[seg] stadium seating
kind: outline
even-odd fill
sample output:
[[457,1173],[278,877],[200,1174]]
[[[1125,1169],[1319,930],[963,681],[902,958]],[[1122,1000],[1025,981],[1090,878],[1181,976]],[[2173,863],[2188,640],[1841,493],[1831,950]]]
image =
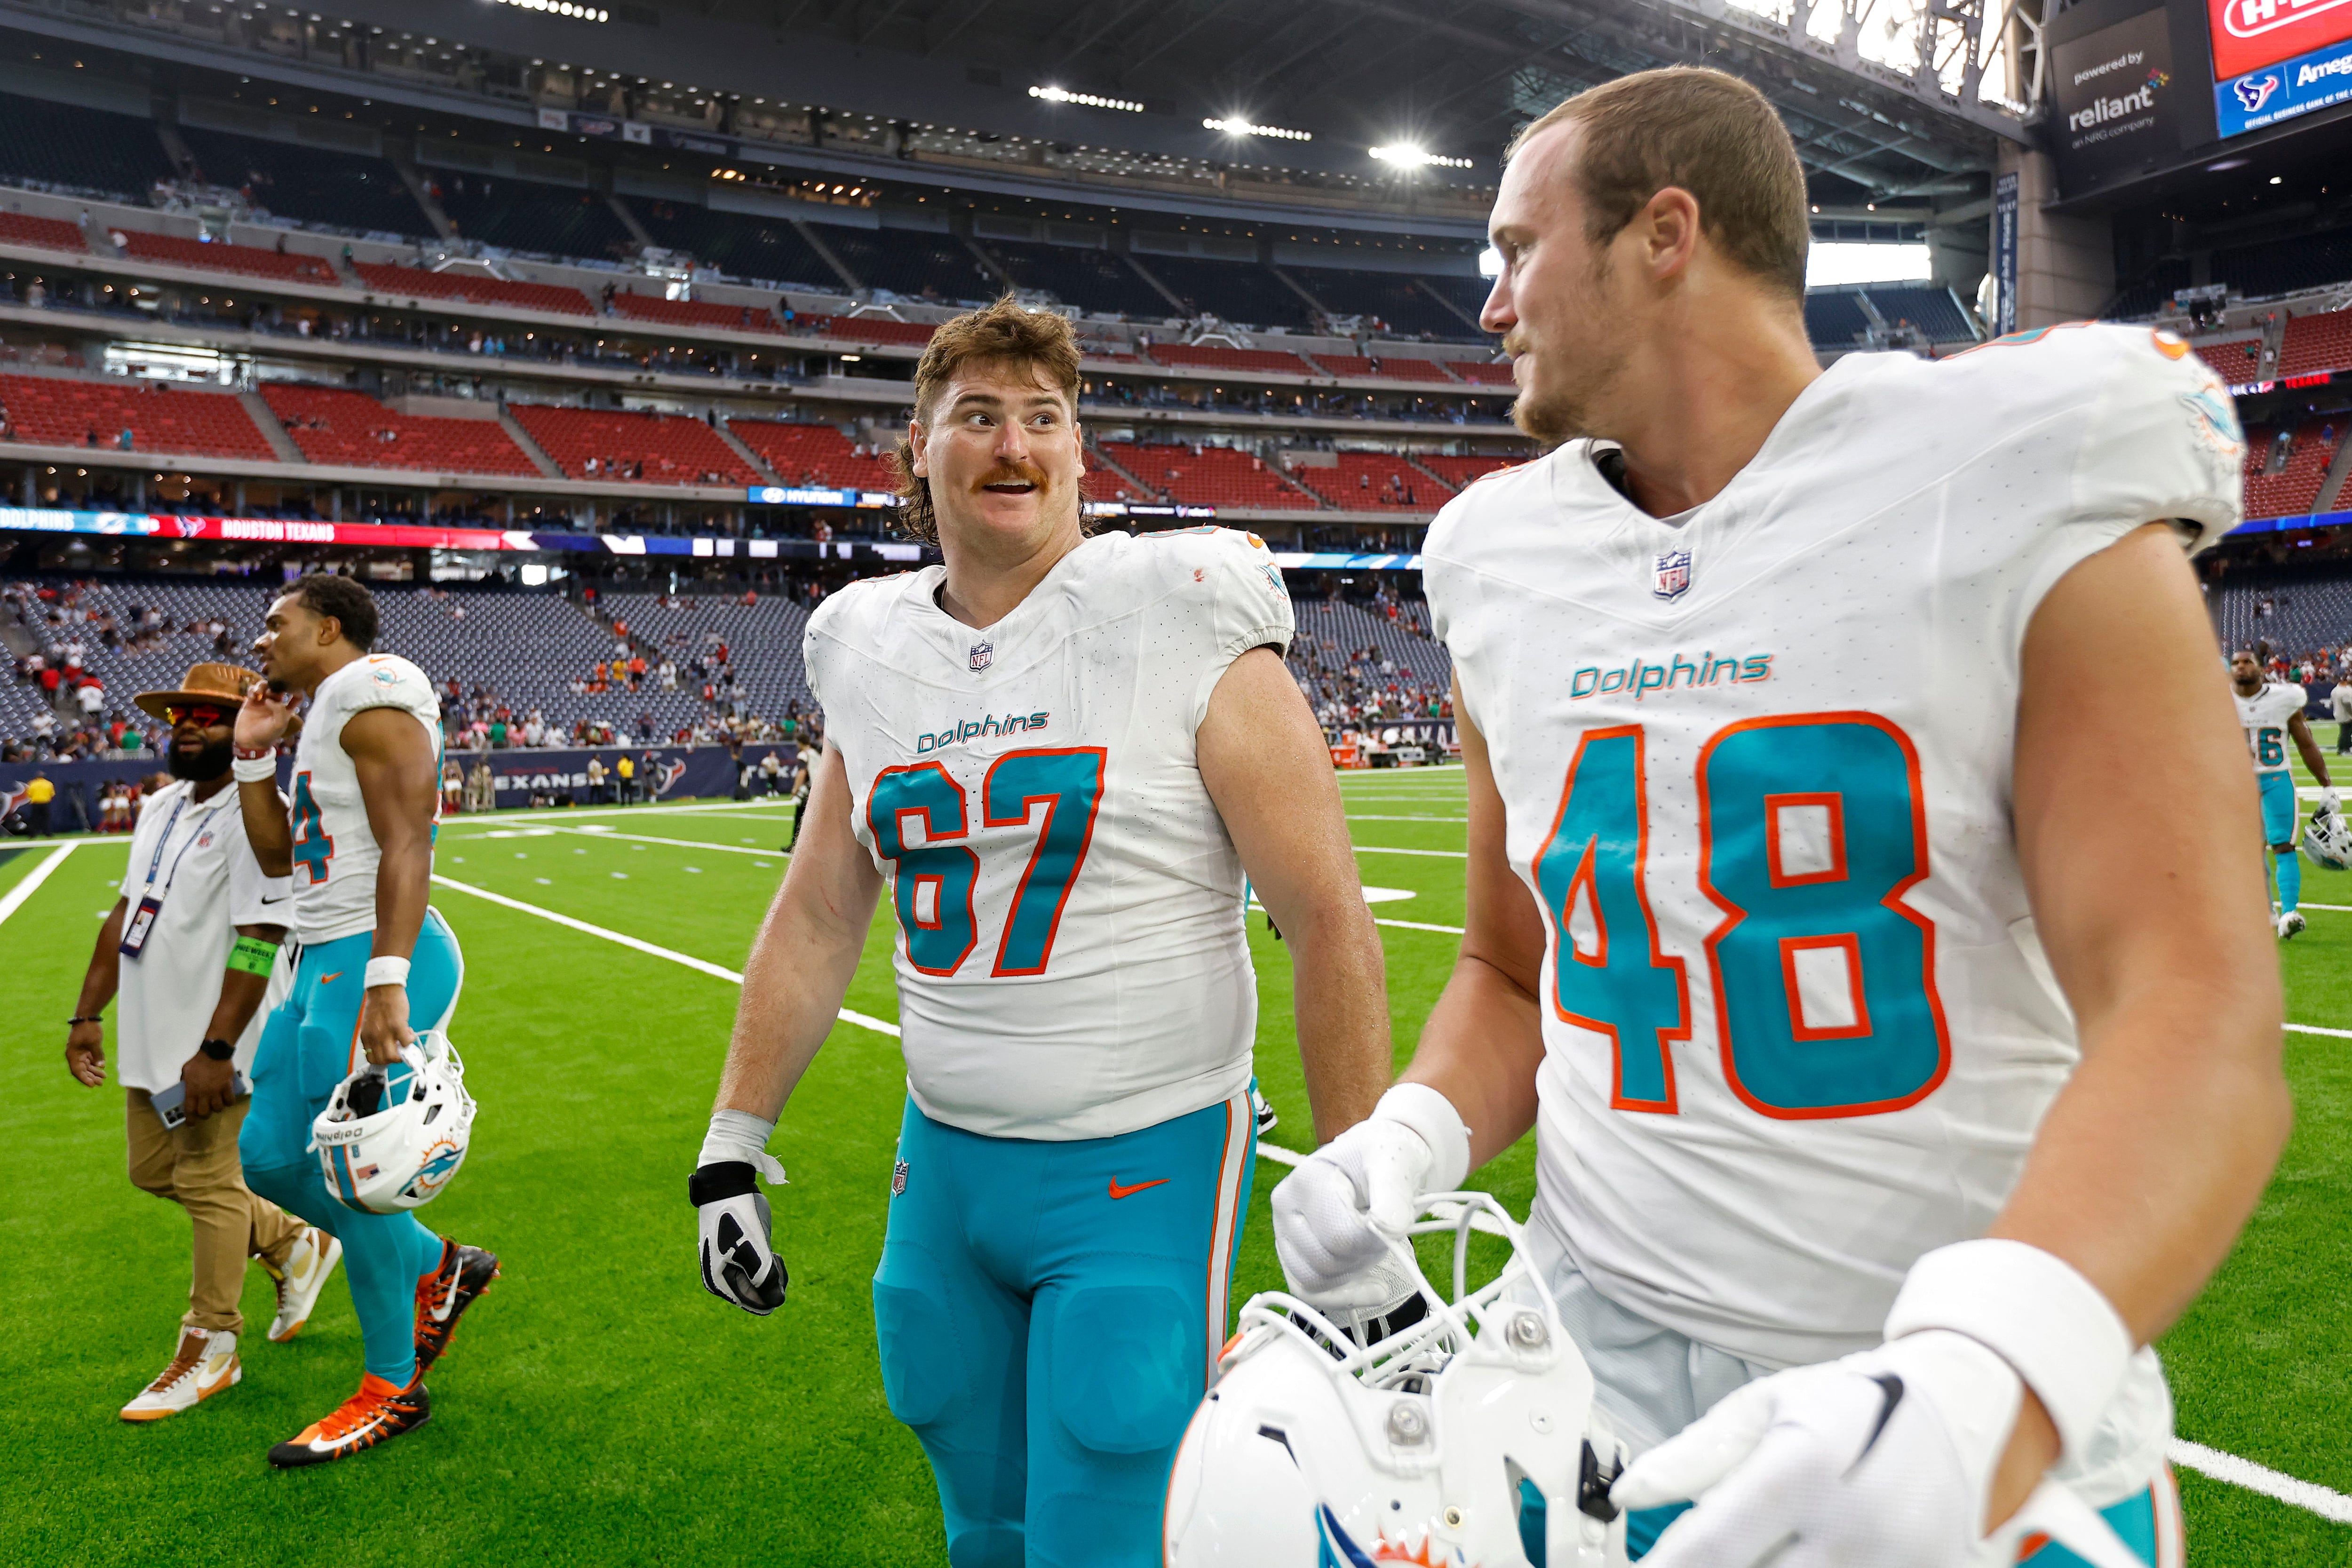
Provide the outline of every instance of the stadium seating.
[[190,238],[131,229],[121,231],[125,253],[133,258],[185,268],[317,286],[339,287],[341,281],[330,263],[317,257],[236,244],[206,243]]
[[1397,273],[1298,267],[1285,269],[1334,315],[1372,317],[1385,332],[1408,336],[1460,340],[1477,338],[1476,329],[1423,292],[1414,276]]
[[595,314],[588,299],[575,288],[511,281],[472,271],[436,272],[422,268],[359,262],[352,265],[366,289],[376,293],[465,301],[483,305],[502,305],[554,313],[587,316]]
[[1977,335],[1948,289],[1874,285],[1865,290],[1883,319],[1891,326],[1909,325],[1922,331],[1932,342],[1942,343],[1972,342]]
[[990,300],[1003,292],[1003,287],[957,237],[901,230],[867,230],[835,225],[812,225],[812,228],[868,289],[886,289],[903,295],[949,302]]
[[512,250],[608,260],[635,256],[640,246],[603,195],[593,192],[509,178],[439,172],[433,176],[441,205],[462,237]]
[[1342,599],[1294,597],[1294,616],[1300,637],[1328,640],[1341,658],[1357,648],[1373,647],[1432,688],[1442,690],[1452,682],[1451,658],[1444,646],[1402,625]]
[[1456,275],[1424,275],[1420,279],[1426,287],[1444,297],[1475,321],[1479,318],[1493,289],[1492,280],[1483,277],[1472,278]]
[[578,479],[591,477],[585,464],[593,458],[599,465],[594,478],[611,481],[617,463],[625,476],[617,482],[677,486],[714,484],[747,487],[763,482],[708,425],[688,416],[531,405],[509,405],[509,412],[566,475]]
[[1300,465],[1292,468],[1292,477],[1340,510],[1370,510],[1432,513],[1454,493],[1400,456],[1387,453],[1343,451],[1336,467]]
[[1436,362],[1405,355],[1373,357],[1318,353],[1307,357],[1321,370],[1335,376],[1452,384],[1452,379]]
[[1161,365],[1210,368],[1250,374],[1279,374],[1296,376],[1313,376],[1325,374],[1297,354],[1286,352],[1236,349],[1213,345],[1154,344],[1150,356]]
[[1239,508],[1316,510],[1316,500],[1287,485],[1255,456],[1228,447],[1104,442],[1101,450],[1156,493],[1165,491],[1180,503]]
[[2309,512],[2349,419],[2341,425],[2334,421],[2310,422],[2292,430],[2287,461],[2278,472],[2267,472],[2277,447],[2277,432],[2267,430],[2249,433],[2245,468],[2245,510],[2250,518],[2296,516]]
[[1871,324],[1857,297],[1850,291],[1824,291],[1809,293],[1803,306],[1809,339],[1816,348],[1849,349],[1859,345]]
[[275,383],[263,386],[262,395],[302,454],[315,463],[475,474],[538,475],[539,469],[496,420],[401,415],[356,392],[289,383]]
[[692,653],[713,652],[721,642],[728,647],[729,661],[752,713],[772,720],[781,719],[795,700],[803,713],[816,706],[805,684],[801,655],[808,609],[783,594],[761,593],[753,605],[744,605],[737,594],[698,595],[690,590],[664,603],[658,595],[616,591],[604,595],[604,608],[628,626],[632,634],[680,665],[680,692],[660,694],[672,704],[684,699],[687,724],[696,715],[709,711],[683,669]]
[[257,205],[281,216],[352,230],[429,237],[434,232],[422,209],[395,169],[383,159],[306,145],[299,146],[183,124],[178,132],[197,160],[204,177],[212,184],[238,189]]
[[2281,379],[2333,371],[2352,370],[2352,308],[2330,313],[2291,317],[2286,323],[2278,373]]
[[83,234],[76,225],[66,221],[16,213],[0,213],[0,243],[37,247],[64,251],[83,251],[87,248]]
[[2249,339],[2245,341],[2196,345],[2195,351],[2199,357],[2231,384],[2242,384],[2257,380],[2262,345],[2260,340]]
[[2188,259],[2176,258],[2160,260],[2145,268],[2141,276],[2123,289],[2110,307],[2101,314],[2115,319],[2137,319],[2150,317],[2161,310],[2177,291],[2193,283],[2193,270]]
[[764,461],[787,485],[866,490],[894,490],[898,480],[894,467],[883,458],[857,456],[851,441],[832,425],[740,419],[729,421],[729,428]]
[[1187,314],[1208,314],[1228,321],[1263,328],[1276,326],[1307,329],[1313,325],[1315,312],[1306,300],[1266,268],[1251,262],[1216,260],[1142,253],[1136,259],[1188,305]]
[[766,309],[696,300],[673,300],[618,289],[610,300],[614,314],[638,321],[672,325],[713,327],[782,335],[781,321]]
[[1049,245],[993,240],[985,242],[989,250],[1023,289],[1043,290],[1083,310],[1149,320],[1162,320],[1173,314],[1176,309],[1120,258],[1103,251]]
[[1474,384],[1510,387],[1516,385],[1511,363],[1507,362],[1484,362],[1447,361],[1444,367],[1461,381]]
[[144,118],[0,92],[0,175],[123,195],[136,205],[144,205],[152,186],[174,175],[152,122]]
[[627,198],[635,215],[661,247],[680,252],[736,277],[799,285],[813,291],[840,292],[845,286],[832,268],[803,239],[798,230],[785,219],[716,211],[683,201]]
[[1510,457],[1484,455],[1452,456],[1420,455],[1415,459],[1421,467],[1437,474],[1457,488],[1464,488],[1482,476],[1529,460],[1526,456]]
[[807,331],[842,341],[875,345],[887,344],[925,345],[937,329],[934,324],[903,321],[880,315],[806,318],[802,324]]
[[2254,245],[2216,249],[2211,258],[2211,278],[2251,298],[2263,298],[2321,288],[2352,279],[2352,226],[2287,237]]
[[13,439],[37,444],[116,448],[121,430],[132,432],[135,452],[210,456],[276,464],[276,455],[235,394],[177,389],[163,382],[138,383],[0,374],[0,410],[5,410]]

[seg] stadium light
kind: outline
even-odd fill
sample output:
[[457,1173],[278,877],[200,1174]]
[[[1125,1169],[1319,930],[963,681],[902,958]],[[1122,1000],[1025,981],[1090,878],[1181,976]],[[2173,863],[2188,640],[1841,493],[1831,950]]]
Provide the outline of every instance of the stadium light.
[[1055,85],[1031,86],[1027,90],[1030,97],[1055,103],[1066,103],[1132,112],[1142,112],[1144,106],[1139,101],[1108,98],[1087,93],[1075,92]]
[[1370,148],[1370,154],[1373,159],[1407,168],[1435,166],[1466,169],[1474,166],[1472,159],[1437,154],[1410,144],[1399,144],[1394,146]]
[[502,4],[517,8],[574,19],[601,23],[610,21],[608,10],[574,3],[574,0],[498,0]]
[[1312,133],[1298,130],[1251,123],[1244,117],[1237,114],[1221,119],[1202,119],[1202,127],[1235,135],[1260,136],[1305,142],[1312,140]]

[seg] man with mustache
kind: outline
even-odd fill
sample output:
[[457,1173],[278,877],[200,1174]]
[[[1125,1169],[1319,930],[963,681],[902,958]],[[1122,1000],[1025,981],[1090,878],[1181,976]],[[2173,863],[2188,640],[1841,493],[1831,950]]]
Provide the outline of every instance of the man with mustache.
[[[1731,76],[1683,68],[1627,76],[1567,100],[1517,138],[1489,225],[1501,268],[1483,319],[1513,353],[1519,426],[1555,449],[1469,488],[1432,525],[1423,560],[1435,627],[1453,653],[1468,789],[1466,935],[1407,1076],[1425,1111],[1415,1124],[1379,1116],[1303,1164],[1273,1195],[1279,1252],[1307,1298],[1375,1309],[1402,1297],[1382,1245],[1399,1205],[1363,1193],[1445,1189],[1534,1128],[1538,1184],[1528,1240],[1634,1458],[1612,1491],[1647,1568],[2181,1562],[2180,1518],[2165,1458],[2172,1407],[2151,1342],[2196,1297],[2260,1198],[2288,1130],[2277,963],[2267,937],[2253,796],[2189,554],[2238,521],[2242,440],[2226,388],[2171,334],[2083,323],[2020,334],[1946,361],[1854,353],[1822,370],[1802,321],[1809,227],[1803,168],[1771,105]],[[2119,667],[2162,698],[2122,706],[2095,699]]]
[[[121,894],[100,931],[69,1028],[66,1059],[76,1080],[94,1089],[104,1084],[106,1060],[100,1015],[116,999],[118,1076],[127,1090],[130,1172],[134,1185],[183,1206],[194,1232],[190,1304],[173,1360],[121,1413],[124,1421],[156,1421],[189,1409],[242,1380],[237,1342],[245,1328],[238,1303],[248,1258],[258,1258],[278,1285],[278,1309],[267,1338],[282,1342],[299,1332],[341,1253],[339,1242],[247,1189],[238,1158],[238,1136],[250,1100],[243,1086],[260,1031],[260,1006],[277,966],[291,903],[285,879],[266,879],[250,849],[231,775],[232,722],[244,691],[261,678],[232,665],[196,664],[178,690],[142,693],[137,706],[170,726],[170,784],[149,796],[132,836]],[[184,1098],[167,1120],[154,1101],[176,1088]]]
[[917,367],[915,414],[900,449],[904,528],[940,547],[945,565],[852,584],[828,597],[805,631],[805,663],[826,722],[796,853],[751,953],[717,1108],[692,1180],[707,1289],[756,1314],[782,1306],[787,1278],[754,1177],[784,1173],[766,1148],[787,1100],[833,1026],[886,885],[896,914],[898,1008],[908,1086],[873,1300],[887,1404],[925,1446],[940,1493],[950,1560],[960,1565],[1152,1564],[1172,1453],[1228,1334],[1227,1289],[1252,1177],[1255,990],[1246,939],[1244,875],[1288,942],[1312,1118],[1327,1139],[1370,1112],[1391,1075],[1381,950],[1364,902],[1323,737],[1283,661],[1293,614],[1277,566],[1256,537],[1214,528],[1086,537],[1077,345],[1067,321],[1005,300],[941,326]]

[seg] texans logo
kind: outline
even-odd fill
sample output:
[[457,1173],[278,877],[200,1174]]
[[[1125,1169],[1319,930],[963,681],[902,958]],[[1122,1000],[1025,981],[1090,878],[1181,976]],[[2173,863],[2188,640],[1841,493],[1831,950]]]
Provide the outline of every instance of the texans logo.
[[687,765],[681,761],[671,761],[658,764],[655,778],[654,794],[658,795],[667,794],[687,773]]
[[2274,72],[2269,72],[2258,78],[2250,76],[2240,79],[2232,84],[2232,90],[2245,111],[2249,113],[2258,112],[2282,86],[2281,78]]

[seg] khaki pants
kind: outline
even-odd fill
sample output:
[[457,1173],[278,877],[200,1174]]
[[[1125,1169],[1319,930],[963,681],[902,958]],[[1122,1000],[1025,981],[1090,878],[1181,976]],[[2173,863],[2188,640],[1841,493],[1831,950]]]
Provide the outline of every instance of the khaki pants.
[[167,1131],[145,1090],[128,1089],[127,1129],[130,1180],[143,1191],[178,1203],[187,1211],[194,1229],[194,1263],[190,1309],[182,1321],[188,1327],[243,1333],[239,1303],[247,1258],[257,1256],[274,1274],[280,1271],[305,1224],[248,1191],[243,1181],[236,1140],[250,1100],[241,1100],[206,1118],[187,1120]]

